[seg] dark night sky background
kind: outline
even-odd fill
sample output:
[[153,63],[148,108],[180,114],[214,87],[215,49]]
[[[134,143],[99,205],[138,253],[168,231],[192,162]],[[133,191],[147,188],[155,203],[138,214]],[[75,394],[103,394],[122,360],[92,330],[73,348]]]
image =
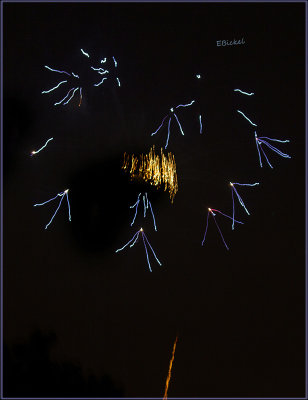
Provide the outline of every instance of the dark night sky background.
[[[305,4],[289,3],[4,3],[4,296],[4,395],[24,397],[113,397],[162,397],[174,340],[178,337],[168,397],[298,397],[305,394]],[[177,165],[179,191],[172,205],[166,192],[132,183],[121,169],[124,152],[137,154],[148,152],[153,143],[158,149],[166,143],[166,125],[154,138],[150,135],[158,126],[169,108],[196,99],[194,106],[181,109],[178,114],[185,136],[172,124],[168,150],[174,153]],[[218,215],[217,220],[231,250],[226,250],[211,219],[205,245],[201,247],[208,206],[231,215],[232,203],[229,181],[247,183],[260,182],[259,187],[238,189],[251,215],[236,203],[236,215],[244,224],[231,231],[231,221]],[[52,106],[67,93],[62,87],[49,94],[40,94],[64,77],[45,69],[43,65],[84,74],[83,102],[79,108],[77,96],[66,106]],[[259,167],[253,127],[237,111],[241,110],[256,123],[259,136],[289,139],[291,143],[276,146],[293,157],[287,160],[266,150],[274,168]],[[117,59],[120,88],[110,79],[97,89],[85,72],[100,59],[112,56]],[[151,261],[153,272],[149,271],[142,242],[117,254],[115,250],[128,241],[141,225],[163,266]],[[129,227],[134,212],[130,208],[140,191],[148,191],[156,217],[158,232],[154,231],[151,220],[138,215],[135,226]],[[72,222],[68,221],[65,202],[48,229],[43,229],[57,206],[56,202],[35,209],[32,204],[45,201],[66,188],[70,188]],[[217,47],[216,40],[245,39],[245,45]],[[40,147],[50,136],[55,139],[36,157],[29,157],[31,151]],[[204,132],[199,135],[198,112],[203,114]],[[251,97],[234,92],[235,88],[255,92]],[[91,61],[81,54],[80,47],[89,52]]]

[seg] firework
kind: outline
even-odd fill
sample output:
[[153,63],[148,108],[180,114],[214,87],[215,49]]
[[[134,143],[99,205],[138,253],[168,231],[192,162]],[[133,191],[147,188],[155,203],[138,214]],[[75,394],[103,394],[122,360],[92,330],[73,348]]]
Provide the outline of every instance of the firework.
[[234,91],[237,91],[241,93],[249,96],[254,95],[254,93],[253,92],[249,93],[241,90],[239,89],[234,89]]
[[49,138],[43,146],[39,149],[35,151],[32,151],[30,155],[32,156],[38,153],[44,149],[48,144],[49,142],[53,140],[53,137]]
[[247,184],[235,183],[230,182],[231,191],[232,195],[233,210],[232,217],[232,231],[234,228],[234,221],[235,223],[234,217],[235,213],[234,200],[234,196],[233,192],[234,192],[238,199],[241,205],[245,210],[248,215],[250,215],[250,214],[245,205],[241,197],[237,191],[235,187],[235,185],[244,186],[254,186],[259,185],[259,183]]
[[236,111],[241,114],[242,116],[243,114],[243,117],[247,120],[248,120],[249,123],[254,126],[258,126],[250,120],[242,111],[238,110]]
[[66,196],[68,206],[69,220],[70,222],[71,220],[70,205],[68,195],[69,189],[66,189],[66,190],[60,193],[59,193],[54,197],[42,203],[40,203],[34,204],[34,207],[44,205],[54,200],[58,197],[61,197],[61,199],[59,203],[57,208],[52,217],[48,223],[45,227],[46,230],[53,220],[59,209],[63,200],[64,196]]
[[229,249],[225,241],[221,231],[218,224],[216,220],[214,211],[219,213],[224,216],[231,219],[235,222],[240,223],[238,224],[243,224],[242,222],[238,221],[231,217],[225,214],[218,210],[210,208],[208,208],[208,211],[206,223],[206,227],[202,243],[202,247],[203,246],[206,236],[207,233],[209,216],[211,214],[213,218],[217,228],[219,232],[223,242],[227,250],[229,250]]
[[[62,70],[55,69],[45,65],[45,68],[53,72],[57,72],[58,73],[67,75],[71,79],[61,81],[53,87],[51,89],[45,90],[40,93],[44,94],[48,94],[53,91],[59,88],[63,84],[68,84],[70,87],[64,98],[53,104],[56,106],[61,105],[67,105],[74,97],[76,92],[79,90],[79,101],[78,106],[80,107],[82,100],[82,88],[79,75],[73,72],[70,73],[66,71]],[[109,77],[110,71],[106,69],[99,67],[98,68],[91,66],[90,69],[91,69],[100,75],[106,75],[98,82],[93,84],[93,86],[98,87]],[[89,59],[91,59],[90,55],[84,50],[80,49],[82,54]],[[114,66],[114,70],[118,69],[117,68],[117,62],[113,56],[112,58]],[[119,87],[121,86],[119,78],[115,77],[117,83]],[[107,61],[107,57],[101,60],[101,63],[105,63]]]
[[287,143],[290,141],[288,140],[281,140],[265,137],[258,137],[255,131],[255,137],[258,154],[259,158],[260,166],[262,167],[261,155],[260,151],[260,149],[263,154],[268,164],[272,169],[273,167],[269,161],[262,147],[262,143],[263,144],[282,157],[287,158],[291,158],[289,155],[282,152],[267,141],[268,140],[274,141],[282,143]]
[[[170,133],[170,126],[172,117],[174,117],[179,127],[181,133],[184,137],[184,133],[181,125],[177,116],[174,111],[174,110],[173,106],[170,110],[169,114],[166,115],[163,119],[160,125],[155,132],[152,133],[151,136],[155,135],[161,128],[163,125],[167,117],[169,117],[168,122],[168,131],[166,143],[165,148],[166,149],[168,145]],[[186,104],[180,104],[175,107],[175,109],[177,109],[181,107],[187,107],[192,105],[195,101],[196,100],[192,100],[190,103]]]
[[157,262],[160,266],[162,265],[158,258],[157,257],[145,234],[142,227],[135,234],[123,247],[116,250],[115,252],[117,253],[123,250],[123,249],[129,245],[131,246],[129,247],[133,247],[137,241],[140,235],[140,233],[144,244],[146,255],[147,261],[149,268],[150,272],[152,272],[151,266],[150,264],[149,257],[148,253],[147,246],[148,245],[152,252]]
[[126,152],[124,155],[124,160],[122,168],[124,171],[129,173],[132,180],[143,181],[159,188],[164,185],[164,191],[169,191],[169,195],[172,203],[178,190],[178,182],[177,178],[175,156],[171,153],[169,153],[165,156],[161,147],[161,154],[159,155],[155,153],[155,146],[152,146],[149,153],[144,155],[143,154],[138,157],[133,155],[130,157]]
[[[150,209],[152,215],[154,227],[155,231],[157,231],[156,223],[152,207],[151,203],[148,198],[147,193],[144,193],[146,194],[142,196],[143,200],[144,213],[143,214],[145,219],[147,211],[150,207]],[[133,205],[129,207],[131,208],[135,208],[135,212],[133,220],[131,224],[131,227],[134,223],[137,215],[138,209],[138,205],[139,207],[141,193],[139,193],[136,203]]]
[[169,366],[168,374],[166,382],[164,395],[163,400],[167,400],[167,394],[170,380],[171,376],[172,365],[174,360],[175,351],[178,338],[177,336],[176,338],[173,347],[172,356],[170,361]]

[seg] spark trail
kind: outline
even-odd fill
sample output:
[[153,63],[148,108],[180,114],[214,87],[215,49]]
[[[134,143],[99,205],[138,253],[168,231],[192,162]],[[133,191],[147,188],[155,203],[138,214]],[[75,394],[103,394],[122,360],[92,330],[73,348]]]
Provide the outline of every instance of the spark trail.
[[97,72],[98,74],[103,75],[110,73],[108,72],[110,71],[103,68],[99,67],[100,68],[96,68],[92,66],[91,65],[91,69]]
[[49,225],[50,225],[58,211],[60,207],[64,197],[66,197],[68,206],[69,221],[71,221],[70,205],[68,195],[69,189],[66,189],[66,190],[60,193],[59,193],[54,197],[42,203],[40,203],[34,204],[34,207],[44,205],[54,200],[58,197],[61,197],[61,199],[59,203],[57,208],[52,217],[48,223],[45,227],[45,229],[47,229]]
[[35,151],[33,151],[31,152],[31,156],[32,156],[38,153],[44,149],[48,144],[49,142],[53,140],[53,137],[52,137],[50,138],[49,138],[43,146],[39,149]]
[[[152,214],[153,222],[155,231],[157,231],[156,223],[151,203],[148,199],[147,193],[144,193],[146,194],[142,196],[143,200],[144,212],[143,214],[145,219],[146,215],[146,213],[149,208]],[[131,224],[131,226],[134,224],[137,213],[140,200],[141,193],[139,193],[136,203],[133,205],[129,207],[131,208],[135,208],[135,212],[133,220]]]
[[239,89],[234,89],[234,91],[237,91],[241,93],[249,96],[253,95],[255,94],[251,92],[251,93],[246,92]]
[[288,143],[291,141],[287,140],[281,140],[265,137],[258,137],[255,131],[255,137],[258,154],[259,158],[259,162],[261,167],[263,166],[262,163],[260,149],[268,164],[272,169],[273,167],[267,157],[263,148],[262,149],[262,144],[266,145],[267,147],[279,155],[284,158],[290,158],[292,157],[287,154],[282,152],[267,141],[269,140],[281,143]]
[[240,224],[244,224],[242,222],[238,221],[216,209],[208,208],[208,213],[207,215],[206,226],[204,235],[201,246],[202,245],[203,247],[206,236],[208,227],[208,225],[209,215],[211,214],[213,218],[217,228],[219,232],[223,242],[228,251],[229,249],[229,248],[226,243],[223,236],[218,224],[216,220],[214,211],[219,213],[226,217],[231,219]]
[[140,230],[138,230],[129,242],[127,242],[124,246],[120,248],[115,251],[117,254],[120,250],[121,251],[129,245],[131,247],[133,247],[138,240],[140,233],[143,241],[146,254],[147,261],[149,268],[150,272],[152,272],[151,266],[150,264],[148,252],[147,247],[148,245],[151,250],[157,262],[160,266],[162,265],[158,258],[157,257],[145,234],[142,227]]
[[68,74],[66,75],[71,76],[71,74],[66,71],[62,71],[54,69],[46,65],[45,64],[45,68],[51,71],[61,73]]
[[230,182],[231,191],[232,195],[232,202],[233,206],[232,217],[232,230],[234,230],[234,224],[235,220],[234,217],[235,213],[234,200],[234,196],[233,192],[235,193],[241,205],[249,216],[250,214],[245,205],[242,199],[237,191],[235,187],[235,185],[244,186],[254,186],[259,185],[259,183],[247,184],[235,183]]
[[244,118],[249,121],[251,125],[256,126],[258,126],[250,120],[242,111],[238,110],[236,111],[241,114],[241,116],[242,114]]
[[164,395],[163,400],[167,400],[167,394],[170,380],[171,376],[172,365],[174,360],[175,352],[178,338],[177,336],[173,345],[172,356],[170,361],[169,366],[168,374],[166,382]]
[[84,55],[88,58],[90,58],[89,54],[82,49],[80,49],[83,55]]
[[[163,125],[167,117],[169,117],[168,122],[168,131],[166,143],[165,148],[166,149],[168,145],[170,134],[170,126],[172,117],[174,117],[176,121],[178,124],[181,134],[184,136],[184,132],[177,116],[174,111],[174,107],[170,108],[170,114],[167,114],[163,119],[161,123],[161,124],[156,131],[151,134],[151,136],[155,135],[161,128]],[[175,107],[175,109],[177,109],[181,107],[187,107],[192,105],[195,101],[196,100],[192,100],[190,103],[186,104],[180,104]]]
[[[71,101],[75,94],[78,89],[79,89],[80,94],[80,98],[79,105],[80,106],[82,99],[81,89],[83,89],[79,86],[75,87],[74,86],[69,89],[69,90],[66,95],[63,99],[53,104],[56,106],[60,104],[66,105],[67,104]],[[79,79],[79,76],[73,72],[71,74],[65,71],[61,71],[51,68],[50,67],[45,65],[46,66],[44,67],[53,72],[63,73],[66,74],[74,79]],[[47,94],[53,91],[58,88],[64,83],[69,83],[67,82],[69,81],[66,80],[59,82],[56,86],[48,90],[45,90],[40,93],[44,94]],[[68,98],[67,102],[65,100]],[[72,94],[71,96],[71,92],[73,92]]]
[[96,87],[101,85],[106,79],[107,81],[107,78],[105,77],[103,78],[101,78],[103,79],[99,82],[93,85],[95,86],[96,86]]
[[41,92],[42,94],[49,93],[54,90],[58,88],[61,84],[66,83],[67,83],[67,80],[66,80],[59,82],[56,86],[48,90],[43,91]]
[[[105,77],[99,82],[93,85],[96,86],[100,86],[103,82],[109,78],[110,74],[110,71],[106,69],[100,67],[96,68],[92,66],[91,65],[91,69],[97,72],[98,74],[103,75],[109,74],[107,77]],[[116,71],[118,66],[118,64],[114,56],[112,56],[113,64],[114,71]],[[115,79],[117,83],[118,87],[122,86],[121,85],[120,80],[118,76],[115,76]],[[101,63],[105,63],[107,62],[107,58],[106,57],[99,62]]]
[[[80,79],[79,75],[73,72],[69,73],[70,72],[55,69],[45,65],[45,68],[53,72],[55,72],[68,75],[71,79],[69,80],[64,80],[60,82],[56,85],[50,89],[42,91],[41,94],[48,94],[59,88],[63,84],[67,84],[69,89],[65,97],[58,101],[54,103],[54,106],[63,105],[67,105],[74,97],[77,91],[79,90],[79,101],[78,105],[80,108],[82,101],[82,93],[83,85],[79,79]],[[100,75],[104,75],[99,81],[93,84],[93,86],[97,87],[101,86],[104,82],[109,77],[110,71],[106,69],[100,67],[96,68],[92,66],[90,68],[98,74]],[[117,70],[118,63],[113,56],[112,58],[113,62],[111,67],[115,70]],[[90,60],[89,54],[83,49],[80,49],[81,53]],[[115,80],[119,88],[121,85],[120,78],[116,75]],[[108,61],[106,57],[99,62],[104,63]],[[76,78],[79,80],[77,84]]]
[[[201,114],[199,114],[198,117],[200,129],[200,131],[199,129],[200,133],[201,135],[203,131],[202,118]],[[195,75],[197,79],[201,79],[202,78],[200,74],[197,74]],[[199,101],[198,102],[199,104]]]

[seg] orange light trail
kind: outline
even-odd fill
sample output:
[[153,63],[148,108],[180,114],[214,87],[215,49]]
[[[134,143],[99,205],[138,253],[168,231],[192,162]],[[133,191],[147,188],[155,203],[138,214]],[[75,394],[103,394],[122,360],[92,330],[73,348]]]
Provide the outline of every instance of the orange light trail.
[[132,180],[142,180],[158,188],[164,185],[164,191],[169,191],[169,195],[172,203],[178,190],[178,184],[175,159],[174,155],[170,151],[166,156],[161,147],[161,155],[155,153],[155,146],[152,146],[148,154],[142,154],[138,157],[134,155],[130,156],[126,153],[124,153],[124,160],[122,168],[125,172],[129,172]]
[[165,391],[164,395],[163,400],[167,400],[167,394],[170,380],[171,376],[171,372],[172,366],[174,360],[174,356],[177,342],[178,338],[177,336],[176,338],[173,347],[172,356],[170,361],[168,374],[166,382]]

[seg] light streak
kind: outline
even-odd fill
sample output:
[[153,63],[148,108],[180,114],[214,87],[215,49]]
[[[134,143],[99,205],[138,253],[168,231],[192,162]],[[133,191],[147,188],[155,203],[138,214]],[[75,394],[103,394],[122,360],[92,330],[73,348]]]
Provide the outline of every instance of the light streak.
[[170,361],[169,366],[168,374],[166,382],[164,395],[163,400],[167,400],[167,394],[170,380],[171,376],[172,365],[174,360],[175,352],[178,338],[177,336],[173,345],[172,356]]
[[169,117],[168,124],[168,130],[166,143],[165,148],[166,149],[168,145],[170,134],[170,129],[171,117]]
[[[184,133],[178,118],[176,114],[174,112],[174,108],[170,108],[171,116],[167,114],[163,119],[161,124],[155,132],[151,133],[151,136],[155,135],[160,129],[163,125],[166,118],[169,116],[168,125],[168,131],[167,138],[165,146],[165,150],[167,148],[169,140],[170,134],[170,126],[172,115],[175,118],[179,126],[181,134],[184,136]],[[190,103],[186,104],[180,104],[175,107],[176,109],[180,107],[187,107],[192,105],[195,101],[196,100],[192,100]]]
[[245,119],[249,121],[251,125],[252,124],[254,126],[258,126],[250,120],[244,113],[239,110],[236,111],[243,115]]
[[150,202],[148,202],[148,203],[150,207],[151,213],[153,218],[153,222],[155,231],[157,231],[157,229],[154,213]]
[[89,54],[84,51],[83,49],[80,49],[82,53],[83,54],[87,57],[90,58]]
[[[79,87],[75,88],[73,86],[67,93],[65,97],[61,100],[55,103],[54,102],[54,106],[58,105],[62,103],[65,105],[74,97],[76,91],[79,89],[80,89],[80,100],[79,105],[80,107],[82,96],[81,91],[81,87],[79,88]],[[61,84],[69,82],[66,80],[64,81],[59,82],[59,84],[49,90],[45,91],[42,91],[42,94],[47,93],[49,93],[54,90],[58,88]],[[70,76],[71,76],[70,74],[65,71],[59,71],[51,68],[47,66],[44,66],[48,69],[55,72],[64,73]],[[72,75],[74,78],[78,78],[79,80],[79,76],[73,72],[72,71]],[[70,95],[73,90],[73,93],[71,97],[65,102],[64,102]]]
[[[151,134],[151,136],[155,135],[163,125],[163,124],[165,120],[168,116],[167,114],[163,119],[161,124],[155,132]],[[171,121],[171,118],[170,119]]]
[[147,197],[143,196],[143,200],[144,210],[144,218],[146,215],[146,210],[148,206],[148,204]]
[[131,208],[135,208],[135,214],[133,220],[131,224],[131,226],[133,225],[137,214],[138,207],[140,200],[139,200],[141,193],[139,193],[136,203],[133,205],[129,207]]
[[58,102],[57,102],[54,104],[55,106],[60,104],[68,97],[69,97],[70,94],[73,89],[74,91],[74,88],[71,88],[63,99]]
[[139,237],[139,232],[138,230],[137,236],[136,236],[134,241],[133,242],[130,246],[131,247],[135,246],[134,245],[137,241]]
[[82,100],[82,89],[80,86],[80,99],[78,107],[79,106],[80,107]]
[[31,152],[31,156],[32,156],[38,153],[45,148],[50,141],[54,139],[53,138],[52,136],[51,138],[49,138],[46,142],[39,150],[33,151]]
[[174,198],[178,190],[178,184],[175,158],[173,154],[169,152],[167,156],[163,153],[163,149],[161,149],[161,155],[155,153],[155,146],[152,146],[149,153],[145,155],[140,155],[139,158],[133,155],[131,157],[125,153],[122,168],[125,172],[129,172],[131,179],[138,181],[143,181],[157,187],[158,190],[164,184],[164,191],[168,190],[171,201],[173,203]]
[[[71,100],[74,96],[78,88],[80,93],[80,98],[78,106],[80,107],[82,102],[82,87],[77,87],[73,84],[74,86],[70,88],[64,98],[54,103],[54,107],[60,104],[67,105]],[[80,79],[79,75],[78,75],[73,72],[71,74],[66,71],[61,71],[50,67],[46,65],[44,67],[51,71],[66,74],[75,78]],[[95,71],[100,75],[106,75],[110,73],[109,70],[100,67],[98,68],[91,66],[91,69]],[[60,82],[54,87],[48,90],[42,91],[43,94],[49,93],[58,88],[61,84],[69,82],[66,80],[61,82]],[[98,82],[92,85],[97,87],[103,84],[107,77],[104,77]],[[88,53],[82,49],[80,49],[82,54],[89,58],[90,58]],[[120,88],[121,83],[118,77],[116,77],[117,84]],[[106,56],[105,58],[100,60],[100,63],[105,63],[107,60]],[[117,62],[113,56],[114,67],[117,67]]]
[[147,261],[150,272],[152,272],[151,266],[150,264],[149,257],[147,249],[147,245],[149,246],[157,262],[160,266],[162,265],[158,258],[157,257],[145,234],[143,230],[143,228],[140,228],[130,240],[121,248],[117,249],[115,252],[117,253],[121,251],[129,245],[131,247],[133,247],[138,240],[140,234],[141,234],[145,249]]
[[63,200],[64,196],[66,196],[68,206],[69,220],[70,222],[71,220],[70,205],[68,195],[69,189],[66,189],[66,190],[60,193],[59,193],[54,197],[42,203],[40,203],[34,204],[34,207],[44,205],[54,200],[58,197],[61,197],[61,199],[59,203],[57,208],[52,217],[48,223],[45,227],[46,230],[53,220],[59,209]]
[[255,186],[260,184],[258,183],[249,184],[245,184],[230,182],[232,197],[233,208],[232,217],[232,230],[234,230],[234,218],[235,212],[234,201],[234,197],[233,192],[235,193],[238,199],[240,204],[244,209],[249,216],[250,214],[245,205],[241,197],[237,191],[235,187],[235,185],[244,186]]
[[40,92],[43,94],[46,93],[50,93],[52,91],[56,89],[62,84],[67,82],[67,80],[63,81],[62,81],[58,83],[59,84],[49,90],[44,91]]
[[229,218],[235,222],[242,224],[243,224],[242,222],[238,221],[231,217],[225,214],[218,210],[210,208],[208,208],[208,212],[206,222],[206,226],[204,235],[201,246],[202,245],[203,246],[206,236],[207,233],[209,216],[211,214],[213,218],[217,228],[219,232],[223,242],[228,251],[229,249],[229,248],[226,243],[223,236],[221,231],[216,220],[214,211],[219,213],[228,218]]
[[[259,158],[260,165],[262,168],[262,163],[260,149],[268,164],[272,169],[273,167],[269,161],[262,147],[262,144],[266,145],[266,146],[279,155],[284,158],[290,158],[292,157],[287,154],[282,152],[271,144],[266,141],[269,140],[278,142],[283,143],[288,143],[291,141],[287,140],[281,140],[265,137],[257,137],[256,131],[255,133],[255,137],[258,154]],[[263,140],[266,139],[268,140]]]
[[105,69],[101,68],[96,68],[92,66],[91,65],[91,69],[98,72],[101,76],[102,75],[109,73],[109,71]]
[[187,107],[192,105],[195,101],[196,100],[192,100],[190,103],[186,104],[181,104],[176,106],[175,108],[183,107]]
[[254,93],[250,92],[252,93],[245,92],[239,89],[234,89],[234,91],[237,91],[241,93],[249,96],[254,95]]
[[180,123],[178,119],[178,118],[174,112],[174,116],[178,124],[182,135],[184,136],[184,132],[183,131]]
[[200,134],[202,134],[202,131],[203,127],[202,126],[201,115],[199,115],[199,119],[200,129]]
[[104,81],[105,80],[107,80],[107,78],[103,78],[99,83],[93,85],[95,86],[96,86],[96,87],[101,85]]
[[[157,231],[157,228],[155,218],[151,204],[151,203],[148,199],[147,193],[144,193],[146,194],[142,196],[143,198],[143,202],[144,210],[143,214],[144,218],[146,217],[146,213],[149,208],[151,212],[153,220],[153,223],[155,231]],[[131,223],[131,227],[134,223],[137,215],[137,212],[140,200],[141,193],[139,193],[136,203],[133,205],[129,207],[131,208],[135,208],[135,213],[133,219],[133,220]]]
[[103,71],[99,71],[97,72],[101,75],[104,75],[109,73],[109,70],[101,70]]
[[[92,66],[91,65],[91,69],[95,71],[99,74],[102,75],[109,74],[110,72],[109,70],[99,67],[100,68],[96,68]],[[114,78],[116,79],[118,87],[122,86],[121,85],[120,79],[118,77]],[[106,78],[96,84],[93,85],[95,86],[99,86],[103,83]],[[112,58],[114,63],[114,67],[117,68],[117,62],[113,56]],[[107,60],[107,58],[105,58],[101,60],[100,63],[105,63]]]
[[75,88],[74,87],[73,93],[69,99],[64,103],[62,104],[64,105],[68,104],[70,100],[74,97],[75,93],[79,88],[79,87]]
[[45,65],[45,69],[46,68],[54,72],[63,73],[68,75],[71,76],[68,72],[64,71],[60,71],[55,69],[50,68],[49,66]]

